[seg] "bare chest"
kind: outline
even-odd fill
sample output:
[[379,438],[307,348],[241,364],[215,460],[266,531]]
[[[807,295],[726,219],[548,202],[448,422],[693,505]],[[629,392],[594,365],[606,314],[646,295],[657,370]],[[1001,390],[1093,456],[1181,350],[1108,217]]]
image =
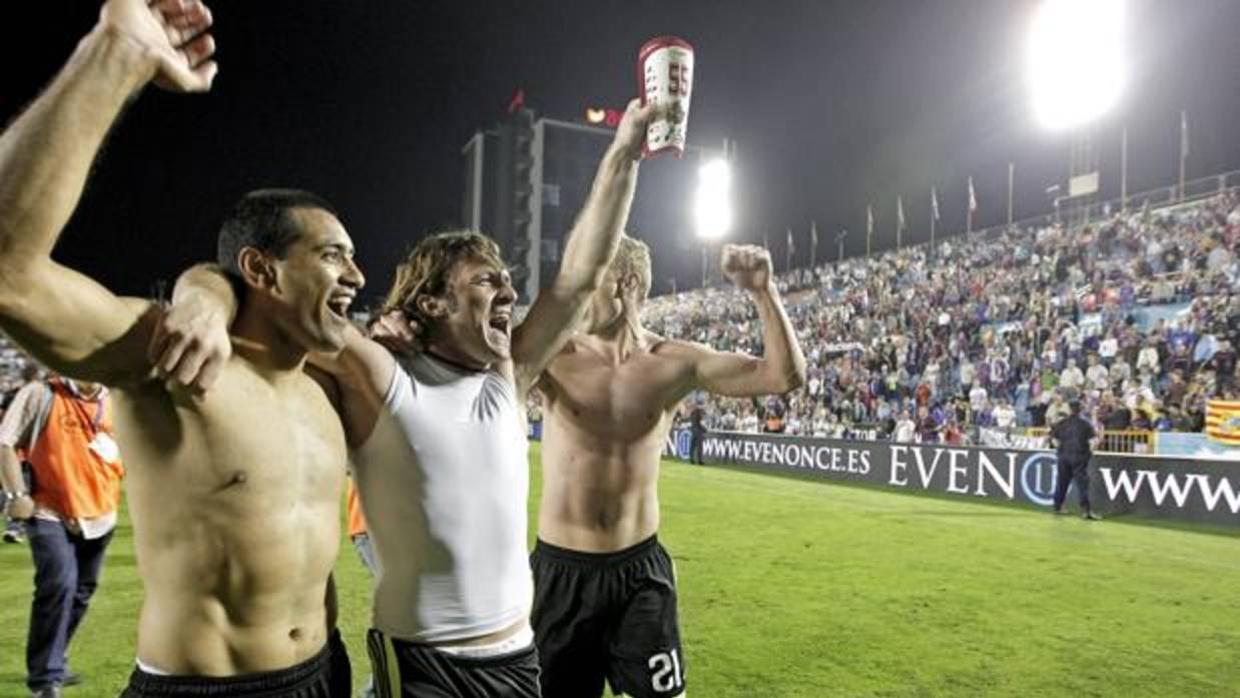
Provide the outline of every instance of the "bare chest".
[[578,353],[561,356],[552,363],[547,372],[549,386],[547,410],[554,418],[565,420],[589,432],[621,435],[631,438],[650,432],[661,425],[668,411],[678,401],[683,369],[674,362],[652,355],[639,356],[619,364],[613,364],[593,355]]
[[281,503],[322,504],[335,501],[343,484],[346,461],[346,444],[340,420],[319,387],[303,375],[275,386],[246,370],[228,367],[217,386],[205,398],[195,399],[159,391],[122,396],[117,402],[117,430],[122,453],[129,467],[135,490],[175,491],[190,499],[223,499],[243,507],[267,507]]

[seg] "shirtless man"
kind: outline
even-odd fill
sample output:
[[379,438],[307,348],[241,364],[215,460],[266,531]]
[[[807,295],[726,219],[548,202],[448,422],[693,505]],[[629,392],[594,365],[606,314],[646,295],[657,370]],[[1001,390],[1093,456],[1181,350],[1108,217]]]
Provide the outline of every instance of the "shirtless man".
[[[137,659],[125,696],[348,696],[351,688],[347,656],[335,630],[329,577],[340,545],[338,508],[345,481],[345,435],[325,392],[301,371],[307,351],[334,351],[343,345],[347,305],[363,283],[347,233],[325,202],[309,194],[279,190],[248,194],[225,223],[220,235],[221,257],[245,292],[233,327],[235,354],[220,367],[216,387],[205,397],[165,384],[147,356],[162,313],[148,300],[118,297],[86,276],[52,261],[51,250],[77,203],[100,144],[126,103],[151,82],[179,91],[206,91],[215,75],[210,11],[197,0],[108,0],[99,20],[46,91],[0,137],[0,328],[55,372],[113,386],[116,434],[128,467],[128,496],[144,596],[138,624]],[[192,374],[198,363],[178,366]]]
[[640,310],[650,285],[650,254],[644,244],[626,237],[590,307],[588,333],[574,336],[547,368],[538,384],[544,395],[543,483],[538,540],[532,556],[536,593],[532,620],[543,668],[542,683],[545,698],[588,698],[601,695],[605,678],[615,693],[635,698],[678,696],[684,692],[684,658],[680,648],[674,570],[669,556],[656,539],[659,522],[657,475],[665,439],[678,405],[687,394],[698,389],[733,397],[787,393],[805,383],[805,361],[775,286],[768,251],[755,247],[724,246],[722,263],[725,274],[754,299],[763,329],[764,357],[719,352],[697,344],[661,338],[640,326]]
[[[636,185],[642,140],[655,107],[640,108],[633,100],[600,164],[592,191],[571,232],[559,275],[533,304],[523,324],[512,330],[512,311],[516,296],[496,243],[476,232],[444,232],[421,240],[398,268],[384,310],[402,313],[417,329],[420,352],[399,357],[352,329],[339,355],[314,359],[315,367],[334,380],[362,506],[378,561],[372,629],[368,640],[378,695],[418,698],[533,698],[539,696],[538,664],[529,617],[533,585],[527,556],[528,468],[524,411],[529,388],[566,341],[603,281],[626,221]],[[178,280],[178,292],[215,304],[227,313],[233,303],[228,289],[210,269],[196,268]]]

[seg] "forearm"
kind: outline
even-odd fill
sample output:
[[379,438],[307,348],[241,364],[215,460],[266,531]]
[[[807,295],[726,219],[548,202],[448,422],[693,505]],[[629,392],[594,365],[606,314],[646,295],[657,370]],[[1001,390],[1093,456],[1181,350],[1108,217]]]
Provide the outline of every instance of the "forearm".
[[781,392],[788,392],[804,385],[806,378],[806,361],[773,280],[765,288],[752,292],[763,330],[763,357],[764,371],[783,388]]
[[26,488],[19,461],[15,449],[11,446],[0,446],[0,483],[3,487],[4,492],[11,493],[20,491],[24,492]]
[[570,233],[566,248],[561,272],[555,283],[560,290],[582,294],[592,292],[599,284],[616,251],[627,220],[636,187],[639,164],[633,156],[613,144],[605,154],[601,162],[587,200]]
[[179,276],[173,290],[172,305],[198,304],[217,311],[223,316],[226,326],[230,326],[238,308],[238,299],[233,285],[218,265],[210,263],[202,263],[189,268]]
[[108,130],[127,101],[153,74],[154,62],[137,45],[108,31],[94,31],[81,41],[69,61],[44,94],[0,136],[0,266],[9,271],[22,270],[30,260],[49,256],[58,236],[76,205],[95,156]]

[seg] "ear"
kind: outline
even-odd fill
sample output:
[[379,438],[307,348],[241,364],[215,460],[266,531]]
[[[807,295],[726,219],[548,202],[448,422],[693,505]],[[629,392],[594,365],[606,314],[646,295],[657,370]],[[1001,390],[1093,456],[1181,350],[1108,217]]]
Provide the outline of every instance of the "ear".
[[436,319],[444,317],[448,314],[448,309],[446,301],[439,297],[424,294],[419,296],[415,302],[417,309],[422,316],[431,319]]
[[238,264],[242,277],[248,286],[263,289],[274,289],[277,285],[277,274],[271,259],[264,253],[253,247],[243,247],[238,254]]

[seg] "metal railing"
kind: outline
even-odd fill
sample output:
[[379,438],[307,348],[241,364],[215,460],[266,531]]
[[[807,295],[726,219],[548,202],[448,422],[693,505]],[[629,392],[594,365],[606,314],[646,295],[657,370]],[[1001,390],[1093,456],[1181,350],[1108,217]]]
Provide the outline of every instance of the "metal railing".
[[[1158,432],[1146,430],[1103,430],[1101,439],[1096,452],[1101,453],[1120,453],[1152,454],[1157,452],[1157,436]],[[1049,438],[1050,428],[1042,427],[1033,427],[1026,430],[1028,436],[1038,438]]]

